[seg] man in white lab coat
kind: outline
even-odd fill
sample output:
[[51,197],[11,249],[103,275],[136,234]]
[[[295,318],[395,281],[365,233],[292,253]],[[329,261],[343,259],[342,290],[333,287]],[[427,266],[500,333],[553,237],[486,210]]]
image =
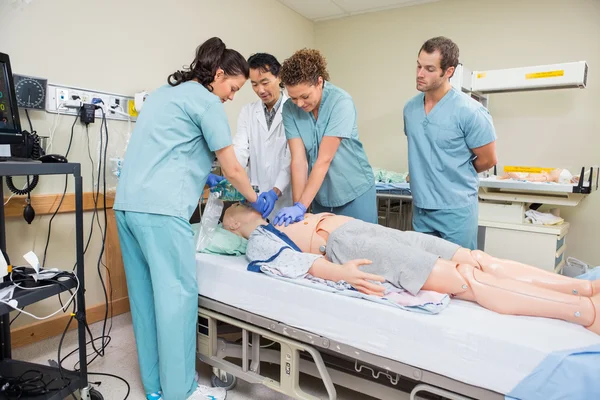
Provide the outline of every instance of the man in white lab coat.
[[248,60],[250,68],[250,77],[252,88],[261,100],[243,106],[238,119],[237,132],[233,140],[236,155],[241,165],[249,168],[249,175],[252,185],[257,185],[265,202],[263,217],[273,219],[281,207],[292,206],[292,200],[290,180],[290,168],[291,158],[286,138],[282,115],[283,105],[288,98],[283,90],[279,76],[280,64],[274,56],[264,53],[259,53],[251,56]]

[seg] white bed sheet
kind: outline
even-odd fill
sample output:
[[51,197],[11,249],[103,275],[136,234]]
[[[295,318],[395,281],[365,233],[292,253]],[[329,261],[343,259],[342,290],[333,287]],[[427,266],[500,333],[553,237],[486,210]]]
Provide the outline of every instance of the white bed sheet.
[[452,300],[449,306],[438,315],[425,315],[282,281],[260,273],[248,272],[246,257],[231,257],[202,254],[197,254],[197,267],[199,294],[234,307],[352,346],[358,349],[404,363],[506,395],[541,362],[549,353],[600,344],[600,336],[576,325],[552,319],[499,315],[470,302]]

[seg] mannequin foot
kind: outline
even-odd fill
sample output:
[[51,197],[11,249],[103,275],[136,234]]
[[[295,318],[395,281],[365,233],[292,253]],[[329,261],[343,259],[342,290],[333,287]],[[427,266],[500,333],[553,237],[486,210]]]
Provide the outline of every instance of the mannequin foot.
[[589,330],[595,333],[600,335],[600,295],[596,295],[596,296],[590,298],[595,310],[595,317],[594,321],[591,325],[586,327]]

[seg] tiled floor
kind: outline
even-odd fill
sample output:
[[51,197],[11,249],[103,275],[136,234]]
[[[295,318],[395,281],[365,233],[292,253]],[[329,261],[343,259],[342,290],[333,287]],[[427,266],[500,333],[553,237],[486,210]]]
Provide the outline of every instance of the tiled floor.
[[[105,357],[95,359],[88,368],[90,372],[102,372],[116,374],[127,380],[131,387],[131,392],[128,399],[143,400],[145,396],[140,380],[135,343],[131,321],[131,317],[128,313],[113,318],[113,327],[110,335],[112,339],[105,352]],[[60,337],[56,337],[27,346],[13,350],[13,358],[38,363],[47,364],[49,360],[57,360],[57,351]],[[253,385],[239,380],[236,388],[228,393],[227,400],[246,400],[251,399],[270,400],[289,399],[284,396],[261,385]],[[124,399],[128,389],[124,383],[114,378],[90,375],[89,382],[100,382],[97,388],[106,400],[117,400]],[[322,399],[327,399],[325,391],[316,380],[311,378],[306,380],[306,387],[302,388],[309,393]],[[77,348],[76,331],[71,331],[66,335],[61,352],[61,358]],[[354,399],[367,400],[372,398],[337,387],[338,399],[343,400],[349,400]],[[211,368],[202,364],[199,368],[202,384],[210,385]],[[102,328],[102,323],[95,323],[90,328],[95,337],[101,336]],[[72,368],[77,361],[77,356],[73,355],[63,363],[66,368]],[[93,354],[93,349],[88,345],[88,354]],[[398,400],[409,399],[407,397],[398,397]]]

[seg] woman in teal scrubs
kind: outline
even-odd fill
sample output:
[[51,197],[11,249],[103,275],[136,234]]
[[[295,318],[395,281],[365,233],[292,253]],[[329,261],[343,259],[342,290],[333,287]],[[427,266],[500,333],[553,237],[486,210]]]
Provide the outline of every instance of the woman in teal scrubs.
[[328,212],[352,217],[371,223],[377,223],[376,191],[373,171],[358,135],[356,110],[351,95],[330,83],[325,59],[318,50],[303,49],[297,52],[284,62],[281,69],[281,79],[286,88],[290,99],[283,105],[283,120],[292,158],[291,164],[292,186],[294,205],[280,210],[273,222],[276,226],[301,221],[311,203],[313,213]]
[[139,116],[126,153],[114,205],[128,288],[134,330],[143,385],[149,399],[179,400],[206,399],[206,394],[224,399],[222,391],[197,385],[195,381],[196,330],[198,291],[196,272],[194,233],[189,221],[199,201],[216,155],[225,176],[258,212],[262,212],[258,199],[242,166],[238,163],[232,144],[230,130],[223,103],[234,98],[235,93],[244,85],[249,75],[249,65],[238,52],[227,48],[219,38],[212,38],[199,46],[189,70],[175,72],[168,77],[168,85],[159,88],[148,97]]

